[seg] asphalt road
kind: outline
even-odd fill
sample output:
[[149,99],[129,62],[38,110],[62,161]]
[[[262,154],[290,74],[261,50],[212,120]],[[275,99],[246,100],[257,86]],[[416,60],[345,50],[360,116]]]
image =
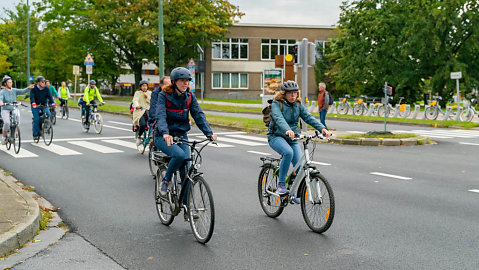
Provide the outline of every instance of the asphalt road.
[[[0,166],[10,171],[24,183],[34,186],[38,192],[60,209],[59,214],[73,231],[51,249],[28,260],[14,269],[27,269],[31,266],[48,264],[48,269],[64,269],[66,265],[83,265],[85,270],[92,262],[91,250],[71,247],[81,247],[82,241],[95,250],[95,256],[101,256],[109,262],[98,269],[128,268],[133,269],[197,268],[202,269],[275,269],[279,268],[330,269],[477,269],[479,265],[479,215],[477,208],[479,201],[479,171],[476,158],[479,145],[479,131],[464,132],[405,126],[388,126],[393,130],[414,130],[435,135],[438,144],[412,147],[364,147],[341,145],[318,144],[314,156],[320,170],[332,184],[336,200],[336,214],[332,227],[322,235],[311,232],[302,219],[300,206],[291,205],[276,219],[268,218],[262,211],[258,201],[256,189],[261,153],[274,153],[264,141],[265,137],[215,129],[219,136],[219,142],[230,147],[208,147],[204,152],[202,170],[212,189],[216,208],[216,226],[212,240],[206,245],[197,244],[188,225],[178,216],[169,228],[161,224],[156,213],[153,200],[154,183],[148,172],[147,156],[140,156],[131,146],[134,141],[129,118],[104,114],[105,126],[102,135],[81,133],[80,122],[73,120],[58,120],[55,130],[54,144],[75,151],[80,154],[62,156],[57,153],[71,153],[60,147],[56,154],[27,142],[22,145],[22,152],[30,151],[38,157],[16,158],[0,150]],[[328,121],[329,126],[340,130],[363,131],[382,129],[383,125],[336,121]],[[31,114],[22,111],[22,133],[24,140],[31,140]],[[88,148],[85,141],[107,147],[104,154]],[[72,119],[79,119],[78,111],[72,111]],[[84,260],[78,252],[85,252]],[[200,134],[195,128],[191,133]],[[245,134],[254,138],[240,137]],[[118,143],[131,143],[126,146]]]

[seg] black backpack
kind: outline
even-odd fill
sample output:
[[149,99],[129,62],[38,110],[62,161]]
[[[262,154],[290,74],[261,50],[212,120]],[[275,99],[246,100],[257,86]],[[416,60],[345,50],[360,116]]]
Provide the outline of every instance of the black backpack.
[[333,96],[332,96],[330,92],[328,92],[329,96],[329,100],[328,105],[332,105],[334,102]]
[[[271,121],[275,122],[274,121],[271,115],[271,105],[273,101],[273,99],[271,99],[267,101],[269,105],[268,104],[265,108],[264,107],[262,111],[263,117],[263,121],[265,124],[265,126],[269,128],[270,123]],[[282,102],[278,102],[280,103],[281,112],[283,109],[283,104]],[[273,124],[273,128],[274,130],[274,126]]]

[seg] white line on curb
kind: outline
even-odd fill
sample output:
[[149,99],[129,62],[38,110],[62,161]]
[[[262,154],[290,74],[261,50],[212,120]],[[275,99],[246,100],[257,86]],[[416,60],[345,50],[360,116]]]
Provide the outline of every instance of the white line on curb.
[[389,174],[377,172],[371,172],[370,174],[381,176],[387,177],[394,178],[402,180],[413,180],[411,179],[413,178],[400,176]]

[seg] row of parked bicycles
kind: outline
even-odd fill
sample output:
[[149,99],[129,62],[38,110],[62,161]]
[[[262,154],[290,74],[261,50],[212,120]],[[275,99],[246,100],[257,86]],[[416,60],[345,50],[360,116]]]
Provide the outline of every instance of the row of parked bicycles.
[[[386,106],[385,98],[369,97],[363,94],[352,103],[349,100],[351,95],[345,95],[345,97],[334,103],[330,108],[329,112],[334,113],[347,115],[347,114],[384,117],[385,115],[397,118],[415,118],[420,117],[421,113],[423,119],[436,120],[441,114],[443,120],[472,121],[474,117],[478,112],[474,105],[477,101],[472,99],[464,103],[466,107],[456,106],[458,105],[446,106],[445,110],[442,109],[439,102],[443,98],[440,96],[433,96],[433,98],[424,108],[424,110],[421,109],[421,105],[415,105],[413,110],[410,105],[402,103],[405,97],[399,97],[398,103],[394,106],[388,102]],[[390,100],[394,97],[388,97]]]

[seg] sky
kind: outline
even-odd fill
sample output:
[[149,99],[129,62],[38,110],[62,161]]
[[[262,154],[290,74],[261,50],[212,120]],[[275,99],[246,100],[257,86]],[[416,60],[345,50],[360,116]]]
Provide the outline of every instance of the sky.
[[[336,25],[339,18],[340,9],[339,8],[343,0],[228,0],[233,4],[239,7],[245,15],[241,18],[240,23],[273,24],[308,25],[318,25],[325,26]],[[0,17],[6,14],[2,11],[5,8],[12,10],[21,0],[0,0]],[[30,2],[37,2],[40,0],[30,0]]]

